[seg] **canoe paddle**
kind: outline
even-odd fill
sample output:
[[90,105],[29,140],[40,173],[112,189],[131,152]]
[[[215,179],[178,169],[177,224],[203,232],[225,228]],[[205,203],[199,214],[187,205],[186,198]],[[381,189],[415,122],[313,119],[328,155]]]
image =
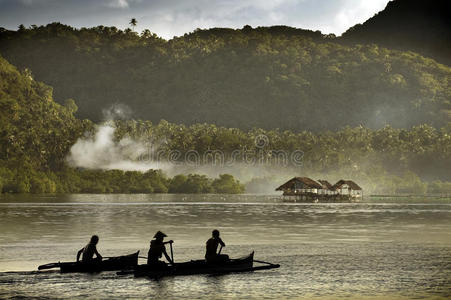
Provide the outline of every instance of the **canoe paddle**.
[[171,256],[172,264],[174,264],[173,254],[173,250],[172,243],[171,241],[170,244]]
[[[173,241],[172,240],[170,241],[164,243],[164,244],[169,243],[170,245],[171,255],[171,259],[174,263],[173,254],[173,250],[172,245]],[[148,257],[142,256],[137,256],[140,258],[144,259],[148,259]]]

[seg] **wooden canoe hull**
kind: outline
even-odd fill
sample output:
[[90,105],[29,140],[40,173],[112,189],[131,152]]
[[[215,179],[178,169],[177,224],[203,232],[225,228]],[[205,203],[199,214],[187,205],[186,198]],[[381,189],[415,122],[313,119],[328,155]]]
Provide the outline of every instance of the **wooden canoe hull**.
[[134,271],[135,277],[140,277],[145,276],[152,277],[175,276],[187,275],[210,274],[220,274],[236,272],[241,272],[252,271],[253,267],[253,262],[254,252],[245,257],[244,258],[232,259],[227,262],[219,263],[208,263],[204,260],[194,260],[181,263],[177,263],[173,266],[169,265],[157,269],[150,267],[147,265],[138,265]]
[[81,262],[65,262],[59,263],[61,273],[80,272],[92,272],[111,271],[120,270],[131,269],[135,268],[138,264],[138,259],[139,251],[132,254],[110,258],[100,261],[93,260],[95,261],[89,263]]

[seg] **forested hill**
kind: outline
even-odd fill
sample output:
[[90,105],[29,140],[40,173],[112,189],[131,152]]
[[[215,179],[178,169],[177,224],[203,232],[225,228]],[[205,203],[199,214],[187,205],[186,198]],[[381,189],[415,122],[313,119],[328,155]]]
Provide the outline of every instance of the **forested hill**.
[[17,31],[0,30],[0,53],[17,67],[31,69],[35,78],[54,87],[57,101],[74,98],[79,108],[77,116],[97,121],[102,118],[102,110],[115,103],[125,104],[130,107],[134,118],[158,122],[161,118],[176,123],[190,124],[204,122],[245,129],[254,127],[302,130],[319,130],[361,125],[379,128],[387,124],[397,127],[409,127],[416,124],[427,123],[436,126],[443,126],[450,120],[451,112],[449,81],[451,77],[451,69],[413,52],[392,51],[373,45],[345,46],[335,42],[334,38],[320,33],[285,27],[259,28],[253,29],[246,25],[242,30],[221,29],[199,30],[181,37],[166,41],[148,31],[138,34],[130,30],[121,31],[113,27],[99,27],[79,30],[57,23],[27,29],[22,27]]
[[0,56],[0,166],[12,169],[31,168],[44,171],[51,169],[56,170],[63,167],[66,155],[79,136],[90,126],[90,122],[76,119],[73,115],[77,108],[73,100],[67,99],[65,107],[54,102],[52,97],[53,89],[41,82],[37,82],[33,79],[29,70],[19,71]]
[[66,159],[70,149],[79,137],[93,129],[94,124],[88,120],[79,120],[72,115],[78,109],[72,99],[67,99],[64,106],[54,102],[52,97],[53,89],[41,82],[35,81],[28,69],[20,72],[0,56],[0,193],[107,193],[150,193],[154,192],[197,193],[240,193],[244,192],[244,186],[237,181],[230,175],[224,174],[213,180],[204,176],[190,174],[189,176],[179,175],[170,180],[159,170],[149,170],[145,172],[114,170],[105,171],[99,170],[87,170],[70,168],[66,164]]
[[[406,130],[393,128],[389,126],[376,130],[360,127],[315,133],[304,131],[289,131],[254,129],[247,131],[208,124],[196,124],[189,126],[162,121],[157,124],[148,121],[132,120],[118,120],[107,124],[115,128],[114,139],[103,154],[107,160],[133,159],[118,149],[124,140],[135,141],[136,146],[153,144],[158,145],[158,152],[163,160],[175,151],[180,154],[176,169],[181,173],[188,153],[194,151],[204,158],[211,150],[223,153],[228,162],[233,156],[235,175],[248,182],[249,191],[271,190],[279,184],[282,176],[292,176],[300,172],[307,176],[339,178],[357,178],[367,192],[390,193],[449,193],[451,188],[449,171],[451,144],[450,125],[439,129],[425,125],[415,126]],[[19,71],[0,56],[0,191],[6,192],[113,193],[183,192],[194,193],[235,193],[243,191],[243,186],[228,174],[214,179],[198,175],[168,177],[160,171],[152,170],[145,172],[113,170],[108,171],[71,168],[66,163],[69,151],[80,136],[91,143],[97,138],[96,125],[89,121],[77,119],[73,115],[77,108],[73,100],[67,99],[64,106],[54,103],[52,96],[52,88],[34,80],[29,69]],[[286,165],[274,151],[278,152],[295,153],[302,150],[302,168],[292,166],[293,160]],[[259,167],[257,178],[253,177],[244,163],[255,158],[257,162],[265,156],[265,163],[260,166],[249,163],[250,169]],[[267,144],[263,146],[256,142],[262,135],[267,137]],[[94,161],[88,168],[97,169],[105,165]],[[217,165],[199,165],[199,172],[204,167],[211,171]],[[84,147],[83,156],[93,154]],[[135,158],[136,163],[145,162]]]
[[354,43],[375,43],[385,47],[396,49],[415,51],[429,57],[431,57],[444,64],[451,65],[451,1],[447,0],[395,0],[388,3],[386,8],[362,24],[359,24],[346,31],[341,37],[345,40]]

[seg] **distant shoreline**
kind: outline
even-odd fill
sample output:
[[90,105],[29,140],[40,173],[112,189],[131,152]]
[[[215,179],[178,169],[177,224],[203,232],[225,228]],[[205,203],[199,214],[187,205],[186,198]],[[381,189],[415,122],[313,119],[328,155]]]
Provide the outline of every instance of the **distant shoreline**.
[[368,196],[374,198],[395,198],[408,197],[412,198],[413,197],[418,198],[416,197],[427,198],[451,198],[451,194],[428,194],[424,195],[420,194],[404,194],[406,195],[398,194],[391,194],[393,195],[387,194],[389,195],[383,194],[380,195],[376,194],[372,194]]

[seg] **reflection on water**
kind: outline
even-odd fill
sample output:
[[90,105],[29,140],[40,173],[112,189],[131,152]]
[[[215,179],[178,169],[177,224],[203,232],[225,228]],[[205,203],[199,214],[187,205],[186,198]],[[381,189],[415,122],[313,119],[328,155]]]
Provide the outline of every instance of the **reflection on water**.
[[[80,297],[106,298],[110,295],[139,298],[157,296],[180,297],[188,299],[203,297],[216,298],[255,297],[282,298],[305,297],[333,298],[338,295],[360,297],[447,297],[451,288],[451,205],[446,203],[407,203],[312,204],[292,203],[280,203],[277,199],[267,196],[97,195],[29,196],[7,196],[0,199],[0,273],[0,298],[5,296]],[[37,265],[50,262],[74,260],[77,249],[82,247],[94,232],[100,236],[98,248],[102,255],[109,256],[135,252],[138,248],[145,256],[149,241],[156,230],[163,230],[174,242],[174,259],[180,261],[204,257],[204,245],[214,227],[220,229],[227,246],[224,250],[233,257],[244,255],[255,249],[256,258],[281,264],[281,268],[249,274],[232,274],[224,276],[189,276],[151,281],[127,276],[118,278],[113,271],[95,275],[79,274],[60,274],[56,272],[5,272],[35,270]]]

